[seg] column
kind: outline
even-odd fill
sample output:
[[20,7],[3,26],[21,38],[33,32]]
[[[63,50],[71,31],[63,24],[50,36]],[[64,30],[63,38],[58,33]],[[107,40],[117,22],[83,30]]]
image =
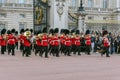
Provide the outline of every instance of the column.
[[79,17],[78,24],[78,28],[80,31],[81,32],[85,32],[82,30],[84,30],[83,26],[83,22],[84,22],[82,17],[80,15]]

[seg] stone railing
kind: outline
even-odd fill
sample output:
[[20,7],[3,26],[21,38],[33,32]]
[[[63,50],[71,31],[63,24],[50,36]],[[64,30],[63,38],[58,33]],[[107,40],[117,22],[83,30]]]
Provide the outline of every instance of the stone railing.
[[0,3],[0,7],[4,7],[15,8],[32,8],[34,6],[31,4],[23,4],[11,3]]
[[[113,12],[113,9],[109,8],[93,8],[85,7],[85,9],[84,7],[85,11],[92,12]],[[70,5],[69,10],[69,11],[74,12],[76,12],[78,9],[78,7],[71,7]]]

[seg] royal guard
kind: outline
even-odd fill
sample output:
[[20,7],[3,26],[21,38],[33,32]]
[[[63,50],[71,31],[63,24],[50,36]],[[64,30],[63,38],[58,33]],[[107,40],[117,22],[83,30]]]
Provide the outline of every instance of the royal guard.
[[106,57],[110,57],[109,54],[110,41],[108,39],[108,33],[105,29],[103,32],[103,42],[102,40],[103,46],[103,52],[101,54],[102,57],[106,52]]
[[11,32],[11,34],[9,34],[8,39],[8,54],[9,56],[11,52],[13,57],[14,55],[15,57],[15,29],[12,29]]
[[53,41],[52,38],[53,40],[54,30],[52,29],[50,29],[48,38],[49,48],[50,55],[53,54]]
[[18,51],[18,43],[19,39],[18,32],[17,30],[15,33],[15,46],[17,49]]
[[65,55],[70,56],[72,55],[70,55],[71,53],[71,44],[72,46],[71,42],[71,38],[69,34],[69,30],[65,30],[65,36],[66,34],[65,39],[65,43],[64,41],[65,49]]
[[79,30],[76,30],[75,43],[75,49],[74,47],[75,51],[75,55],[77,51],[79,56],[80,54],[81,56],[80,52],[81,50],[81,46],[80,48],[81,44],[80,40],[81,42],[80,38],[80,34]]
[[20,44],[20,51],[22,52],[24,48],[23,42],[24,40],[24,29],[21,29],[19,38]]
[[72,51],[74,55],[75,51],[75,30],[71,30],[71,45],[72,43],[71,48],[71,53]]
[[30,42],[31,38],[31,31],[30,33],[29,29],[26,29],[24,33],[23,44],[24,48],[23,53],[23,57],[25,54],[27,58],[28,57],[31,55],[31,40]]
[[1,50],[1,54],[4,55],[6,51],[7,38],[6,33],[6,29],[3,29],[1,32],[0,40]]
[[59,34],[58,36],[59,29],[57,27],[54,31],[54,35],[52,40],[53,42],[53,49],[54,51],[53,52],[54,56],[59,57],[59,44],[60,46],[59,39]]
[[85,34],[85,41],[87,54],[90,55],[91,47],[91,40],[90,31],[88,29]]
[[60,34],[60,43],[61,47],[60,48],[61,54],[64,52],[65,48],[64,41],[65,43],[65,29],[61,29]]
[[45,58],[48,58],[48,41],[47,28],[44,28],[43,31],[42,39],[41,43],[42,47],[42,52],[41,57],[45,51]]
[[36,36],[36,45],[35,50],[35,54],[36,56],[38,52],[39,54],[39,56],[41,56],[42,50],[42,43],[41,45],[42,38],[42,34],[40,30],[39,30]]

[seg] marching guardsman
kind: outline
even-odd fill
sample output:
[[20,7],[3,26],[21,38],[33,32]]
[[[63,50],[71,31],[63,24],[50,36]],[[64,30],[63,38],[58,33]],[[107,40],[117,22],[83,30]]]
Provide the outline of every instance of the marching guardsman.
[[9,56],[11,52],[13,57],[14,55],[15,57],[15,29],[12,29],[11,32],[12,33],[8,35],[8,54]]
[[71,38],[69,34],[69,30],[65,30],[65,36],[66,34],[65,39],[65,43],[64,41],[65,49],[65,55],[70,56],[72,55],[70,55],[71,53]]
[[91,47],[91,40],[90,31],[88,29],[85,34],[85,41],[87,54],[90,55]]
[[54,31],[54,35],[52,40],[53,42],[53,49],[54,51],[53,52],[54,56],[59,57],[59,43],[60,45],[59,40],[59,34],[58,36],[59,29],[57,27]]
[[4,55],[6,51],[7,38],[6,33],[6,29],[3,29],[1,32],[0,40],[1,50],[1,54]]
[[37,35],[36,36],[36,43],[35,47],[36,45],[35,50],[35,54],[36,56],[38,52],[40,57],[42,52],[42,47],[41,43],[42,39],[42,35],[41,31],[38,31]]
[[81,56],[80,52],[81,50],[80,45],[81,47],[80,38],[80,34],[79,30],[76,30],[75,43],[75,49],[74,47],[75,51],[75,55],[77,51],[79,56],[80,54]]
[[19,38],[20,42],[20,51],[23,51],[24,47],[23,43],[24,37],[24,29],[21,29]]
[[31,38],[31,31],[30,33],[29,29],[26,29],[24,33],[23,46],[24,44],[23,56],[26,55],[24,56],[29,57],[31,54],[31,40],[30,42]]
[[45,51],[45,58],[48,58],[48,41],[47,28],[44,28],[43,31],[42,39],[41,43],[42,47],[42,52],[41,57]]
[[72,51],[74,55],[75,53],[75,30],[71,30],[71,45],[72,43],[71,48],[71,53]]
[[61,29],[60,34],[60,41],[61,47],[60,48],[61,54],[64,52],[65,48],[64,41],[65,43],[65,29]]
[[109,54],[110,41],[108,39],[108,33],[105,29],[103,32],[103,42],[102,40],[103,46],[103,52],[101,54],[102,57],[106,52],[106,57],[110,57]]
[[54,30],[52,29],[50,29],[48,38],[49,48],[50,55],[53,54],[53,43],[52,39],[54,34]]
[[18,51],[18,43],[19,39],[18,32],[17,30],[15,33],[15,46],[17,49]]

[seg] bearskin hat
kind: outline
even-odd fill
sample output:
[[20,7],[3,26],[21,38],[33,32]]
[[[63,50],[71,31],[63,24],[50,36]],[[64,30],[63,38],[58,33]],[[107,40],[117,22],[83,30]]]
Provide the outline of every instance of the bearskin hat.
[[27,27],[25,30],[26,31],[30,31]]
[[37,35],[42,33],[40,29],[38,32],[37,30]]
[[33,33],[33,29],[30,29],[30,32]]
[[11,31],[9,30],[8,29],[7,34],[11,34]]
[[58,27],[57,29],[56,27],[54,30],[54,33],[58,33],[59,31]]
[[71,34],[75,33],[75,30],[71,30],[70,34],[71,32]]
[[78,30],[76,30],[76,34],[80,34],[80,31]]
[[103,31],[103,36],[109,33],[108,32],[107,30],[106,30]]
[[49,31],[50,34],[53,34],[54,32],[53,28],[52,30],[51,28]]
[[20,35],[22,33],[24,33],[24,29],[21,29],[20,31]]
[[43,28],[43,32],[42,30],[43,33],[47,33],[47,27]]
[[13,29],[12,28],[11,33],[15,33],[15,31],[17,30]]
[[90,30],[86,30],[86,33],[84,34],[90,34]]
[[69,34],[70,31],[66,29],[65,32],[65,34]]
[[15,34],[18,34],[18,31],[16,31]]
[[1,34],[5,34],[6,33],[6,29],[2,29]]
[[64,33],[64,29],[61,29],[60,34]]

